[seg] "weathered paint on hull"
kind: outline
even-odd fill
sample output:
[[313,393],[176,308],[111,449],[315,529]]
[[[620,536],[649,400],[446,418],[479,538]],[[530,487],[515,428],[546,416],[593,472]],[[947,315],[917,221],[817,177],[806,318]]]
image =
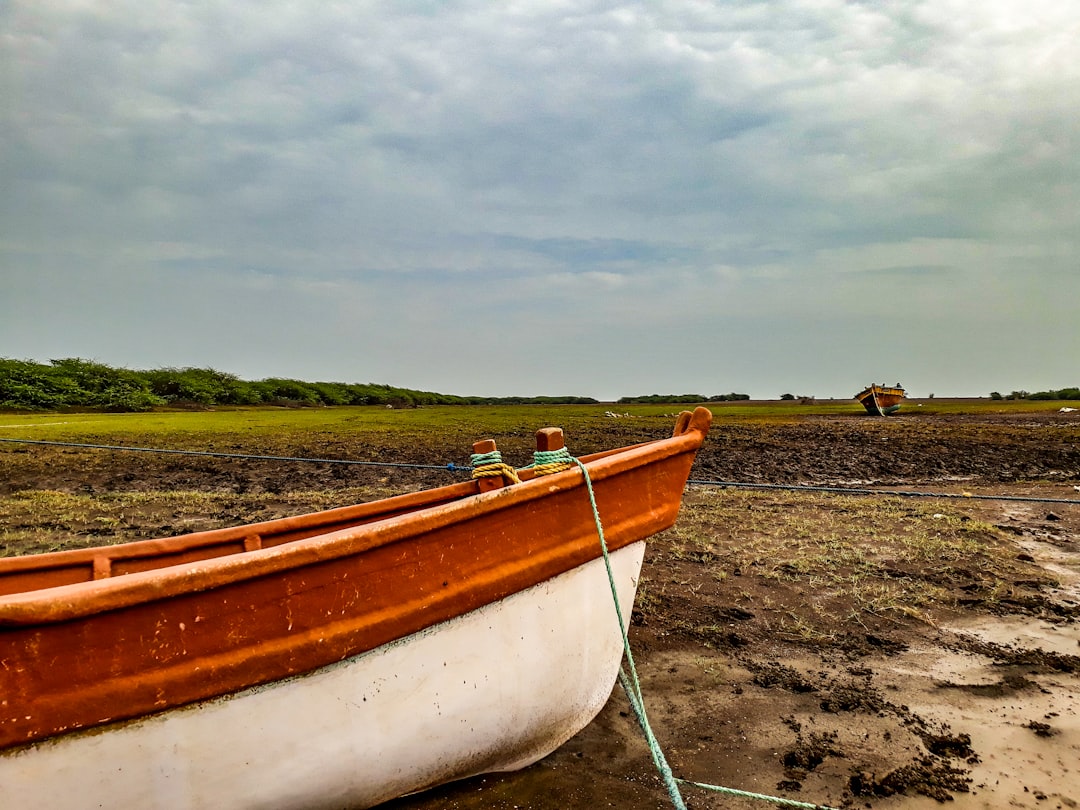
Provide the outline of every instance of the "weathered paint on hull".
[[[234,775],[243,784],[292,765],[267,756],[267,737],[279,733],[278,755],[324,743],[307,738],[298,717],[317,710],[275,701],[276,722],[254,723],[245,758],[227,772],[199,752],[210,731],[188,738],[170,718],[193,717],[241,702],[253,706],[256,694],[301,695],[298,685],[350,667],[371,652],[408,645],[401,639],[429,638],[425,631],[498,606],[535,587],[595,567],[601,551],[583,474],[575,469],[486,492],[473,482],[353,507],[230,529],[103,548],[0,560],[0,787],[45,782],[86,807],[79,779],[107,781],[110,790],[129,772],[163,804],[132,800],[131,806],[187,807],[188,785],[207,779],[219,796]],[[711,413],[702,408],[680,416],[673,437],[586,457],[608,547],[614,553],[674,524],[693,459],[710,426]],[[560,711],[566,696],[550,701],[528,675],[504,669],[501,651],[488,649],[487,678],[521,680],[531,688],[512,694],[523,701],[517,710],[501,704],[495,714],[531,717],[533,693],[549,720],[529,720],[532,730],[508,748],[502,741],[478,755],[461,733],[447,732],[467,759],[443,770],[422,764],[422,779],[400,757],[379,779],[398,790],[396,772],[409,772],[407,791],[488,769],[516,767],[551,750],[537,729],[546,727],[549,740],[565,739],[573,725]],[[572,673],[577,655],[592,662],[594,647],[578,633],[575,611],[554,610],[545,643],[529,643]],[[435,683],[436,716],[458,732],[491,707],[476,675],[472,683],[479,702],[446,716],[442,696],[457,688]],[[401,679],[398,699],[428,687],[396,669],[350,681],[341,703]],[[51,751],[113,751],[96,759],[98,775]],[[231,714],[229,724],[214,723],[220,735],[248,722]],[[372,732],[364,756],[374,757],[382,742]],[[529,664],[548,683],[559,684],[544,666]],[[262,806],[288,807],[277,795]],[[605,697],[615,676],[612,669],[601,691]]]
[[[479,773],[523,768],[548,754],[580,730],[598,713],[612,691],[622,654],[622,643],[604,561],[594,560],[508,598],[315,672],[134,721],[97,728],[0,752],[0,790],[4,807],[67,810],[101,807],[177,810],[243,809],[308,810],[367,807],[410,792]],[[610,555],[623,616],[630,614],[646,543],[639,541]]]
[[867,412],[873,415],[889,415],[898,411],[907,394],[901,389],[872,386],[857,394],[855,398],[863,405]]

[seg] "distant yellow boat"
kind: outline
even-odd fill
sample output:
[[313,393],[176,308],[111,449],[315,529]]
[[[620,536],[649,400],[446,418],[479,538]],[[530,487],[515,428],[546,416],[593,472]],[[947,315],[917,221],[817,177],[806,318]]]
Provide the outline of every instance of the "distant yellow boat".
[[899,410],[901,403],[906,398],[906,393],[899,383],[892,388],[874,383],[854,396],[871,415],[890,415]]

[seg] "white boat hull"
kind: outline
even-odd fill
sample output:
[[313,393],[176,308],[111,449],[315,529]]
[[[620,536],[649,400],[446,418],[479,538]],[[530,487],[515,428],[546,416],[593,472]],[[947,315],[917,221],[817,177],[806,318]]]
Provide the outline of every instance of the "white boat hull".
[[[0,806],[78,810],[93,807],[149,810],[362,808],[438,784],[484,772],[514,770],[538,761],[583,728],[603,708],[616,679],[623,648],[604,562],[600,558],[497,602],[364,654],[301,676],[130,722],[95,727],[0,753]],[[643,540],[612,553],[611,558],[622,614],[629,618],[645,548]]]

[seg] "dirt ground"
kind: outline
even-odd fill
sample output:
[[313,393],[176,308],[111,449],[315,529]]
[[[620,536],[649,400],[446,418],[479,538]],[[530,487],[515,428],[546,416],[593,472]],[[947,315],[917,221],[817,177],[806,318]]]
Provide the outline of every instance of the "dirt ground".
[[[676,777],[834,807],[922,808],[949,801],[957,808],[1075,808],[1080,802],[1080,503],[1080,414],[1051,413],[977,416],[813,417],[784,421],[716,421],[694,471],[679,524],[649,544],[630,635],[650,719]],[[445,471],[306,465],[303,470],[266,462],[0,445],[0,499],[7,503],[43,490],[94,497],[135,491],[202,490],[219,494],[215,514],[194,515],[172,502],[142,502],[114,518],[23,514],[9,505],[3,529],[21,532],[0,554],[41,550],[26,537],[68,546],[188,531],[288,512],[290,493],[368,487],[393,491],[449,482]],[[671,806],[619,686],[595,721],[555,753],[520,773],[481,776],[388,804],[396,810]],[[447,437],[445,446],[368,436],[362,446],[313,439],[309,446],[247,445],[215,450],[360,459],[391,451],[398,460],[462,459],[463,437]],[[567,427],[576,454],[663,435],[666,419],[600,420]],[[855,487],[955,495],[951,498],[867,498],[731,486],[731,482]],[[690,808],[750,808],[770,805],[683,785],[683,797]],[[932,552],[942,537],[967,553]],[[504,453],[515,448],[515,437],[499,438]]]

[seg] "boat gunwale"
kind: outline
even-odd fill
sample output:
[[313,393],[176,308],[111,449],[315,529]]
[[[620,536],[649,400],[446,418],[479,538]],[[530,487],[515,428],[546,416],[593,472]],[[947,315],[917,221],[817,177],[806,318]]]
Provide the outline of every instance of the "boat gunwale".
[[[61,568],[86,563],[103,556],[113,560],[138,559],[188,550],[197,550],[225,542],[242,540],[253,535],[264,538],[325,524],[339,523],[407,510],[416,511],[466,497],[476,491],[472,481],[464,481],[436,488],[313,512],[165,537],[144,539],[115,544],[11,557],[0,558],[0,574],[27,570]],[[318,516],[317,524],[309,519]]]
[[[106,558],[111,561],[140,559],[206,548],[226,542],[238,542],[255,535],[264,540],[287,533],[318,529],[324,526],[362,520],[364,525],[462,500],[479,492],[477,480],[472,479],[442,486],[324,510],[158,538],[151,538],[114,544],[10,557],[0,557],[0,575],[25,571],[58,569],[91,563],[97,558]],[[654,440],[582,456],[579,460],[589,463],[611,455],[654,443]],[[520,468],[516,472],[523,482],[536,476],[530,468]],[[311,536],[329,532],[316,530]],[[251,549],[247,553],[267,549]],[[2,594],[0,602],[9,595]]]
[[855,395],[856,399],[864,398],[873,393],[880,395],[900,396],[906,398],[906,389],[901,387],[885,386],[874,384],[865,388]]
[[[139,604],[168,599],[184,594],[211,590],[234,583],[359,554],[455,523],[473,520],[519,505],[585,486],[583,474],[577,467],[484,493],[480,492],[385,518],[303,538],[280,545],[106,578],[0,596],[0,628],[60,622]],[[594,483],[647,464],[697,450],[704,439],[712,416],[701,407],[678,422],[674,436],[603,452],[582,458]],[[424,491],[427,495],[472,486],[472,481]],[[239,527],[252,534],[257,523]],[[301,520],[305,515],[277,520]],[[418,493],[394,497],[407,499]],[[389,500],[373,502],[386,505]],[[697,416],[703,410],[708,416]]]

